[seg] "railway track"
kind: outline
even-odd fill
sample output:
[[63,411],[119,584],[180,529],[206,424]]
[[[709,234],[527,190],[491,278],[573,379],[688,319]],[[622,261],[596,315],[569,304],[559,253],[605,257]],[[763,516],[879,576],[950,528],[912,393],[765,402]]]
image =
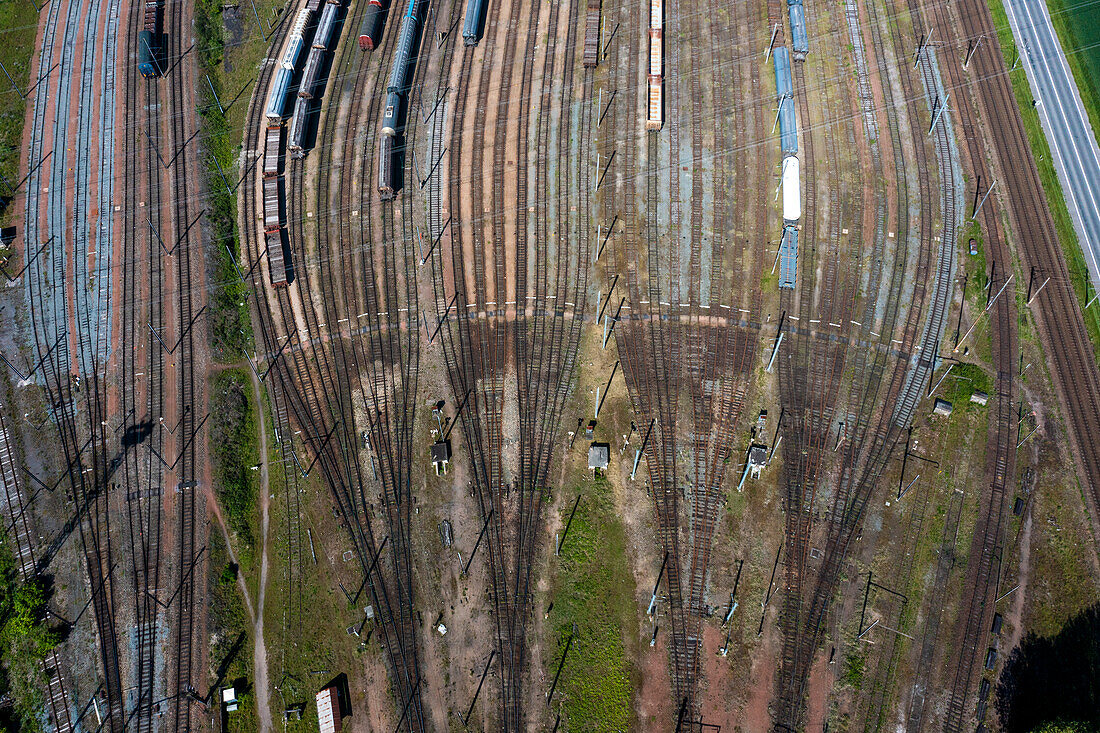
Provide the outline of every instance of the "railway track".
[[[991,314],[993,358],[996,371],[994,404],[991,413],[987,471],[989,483],[981,498],[985,513],[979,516],[968,556],[966,591],[956,626],[954,643],[958,652],[948,670],[954,668],[944,721],[944,730],[960,731],[973,719],[967,707],[975,668],[992,615],[1003,550],[1007,493],[1016,476],[1016,455],[1012,422],[1017,341],[1014,299],[1006,295],[998,299]],[[999,49],[991,48],[984,56],[975,73],[1003,72],[997,78],[1008,105],[989,115],[995,137],[1003,139],[1005,114],[1012,114],[1012,92],[1008,86]],[[1011,262],[1011,254],[999,228],[997,201],[983,208],[981,223],[986,244],[998,262]],[[977,135],[964,136],[968,156],[974,169],[982,170],[988,157]],[[960,66],[955,54],[944,54],[947,78],[954,82],[951,86],[964,86],[966,73]],[[1012,165],[1010,174],[1013,193],[1027,191],[1026,177],[1034,175],[1034,167]],[[961,126],[974,130],[977,115],[970,102],[957,104]],[[974,16],[970,14],[961,27],[952,25],[955,34],[974,31]],[[945,8],[935,8],[932,23],[944,22],[949,14]],[[999,290],[1005,283],[1005,273],[990,286]],[[1035,233],[1018,230],[1023,244]],[[1087,359],[1076,366],[1087,370]],[[1029,159],[1013,158],[1014,163]],[[1084,424],[1077,429],[1089,429]]]
[[[121,728],[123,707],[112,593],[110,538],[106,523],[106,498],[105,418],[98,348],[80,349],[78,368],[70,353],[69,305],[66,290],[68,236],[66,166],[80,162],[70,160],[71,144],[83,149],[85,145],[68,140],[74,52],[81,3],[67,5],[62,54],[54,65],[54,49],[62,8],[58,3],[49,8],[44,29],[34,101],[28,160],[27,197],[24,211],[26,242],[46,242],[32,254],[25,250],[26,266],[24,278],[36,356],[50,412],[57,426],[65,464],[62,480],[67,479],[77,511],[77,526],[88,575],[106,696],[106,724],[113,730]],[[51,713],[58,730],[70,730],[73,723],[57,652],[51,654],[45,671],[54,679],[48,686]],[[76,343],[90,348],[91,324],[76,313]],[[45,130],[52,111],[54,135],[50,154],[43,156]],[[55,541],[42,558],[47,562],[59,544]],[[88,241],[77,235],[68,246],[75,247]],[[88,132],[77,121],[77,135]],[[80,86],[85,96],[91,94],[86,85]],[[59,69],[55,88],[52,72]],[[41,185],[45,173],[48,186]],[[78,377],[74,367],[84,370]],[[84,194],[74,190],[77,199]],[[84,402],[82,411],[76,401]]]
[[171,205],[176,294],[175,305],[176,342],[173,362],[180,413],[175,444],[178,468],[170,468],[176,479],[175,555],[178,584],[175,589],[176,624],[173,629],[174,653],[172,720],[177,731],[189,731],[199,723],[192,710],[195,685],[199,681],[195,673],[196,662],[202,675],[201,665],[205,655],[195,650],[197,591],[203,595],[205,572],[200,564],[199,545],[204,543],[206,510],[199,489],[202,442],[199,437],[205,412],[204,390],[198,381],[205,379],[200,349],[196,349],[194,323],[197,311],[194,284],[202,283],[204,270],[201,240],[193,234],[191,210],[194,173],[189,140],[193,123],[192,74],[188,73],[193,58],[188,51],[191,45],[191,16],[188,0],[166,0],[164,21],[169,42],[168,49],[171,64],[158,84],[169,87],[168,138],[173,157],[170,163]]
[[[129,134],[122,137],[124,180],[132,183],[125,190],[122,218],[122,273],[120,283],[122,301],[116,323],[120,323],[119,396],[123,436],[130,430],[150,431],[145,439],[149,451],[122,446],[121,487],[124,491],[125,523],[133,596],[133,617],[137,635],[136,654],[130,661],[131,679],[134,688],[126,725],[142,733],[153,731],[159,710],[156,701],[168,684],[157,671],[158,637],[165,619],[160,607],[163,512],[163,468],[153,454],[164,455],[164,355],[147,328],[165,333],[160,293],[163,280],[162,249],[153,232],[164,231],[160,215],[160,165],[154,148],[144,135]],[[158,136],[158,84],[141,78],[135,61],[144,9],[140,3],[133,3],[126,22],[126,60],[122,76],[128,105],[125,109],[126,127]],[[147,268],[143,273],[138,268],[143,262]]]

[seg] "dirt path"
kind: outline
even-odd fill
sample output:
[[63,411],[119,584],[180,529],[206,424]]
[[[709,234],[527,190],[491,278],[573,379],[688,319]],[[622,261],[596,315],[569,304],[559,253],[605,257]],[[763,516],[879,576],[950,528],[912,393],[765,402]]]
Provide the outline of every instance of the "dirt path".
[[262,403],[259,380],[255,372],[250,370],[253,394],[259,417],[261,489],[261,511],[262,545],[258,595],[254,627],[254,672],[257,708],[260,721],[260,729],[262,733],[272,730],[269,683],[264,635],[264,609],[268,564],[268,551],[270,491],[266,421]]

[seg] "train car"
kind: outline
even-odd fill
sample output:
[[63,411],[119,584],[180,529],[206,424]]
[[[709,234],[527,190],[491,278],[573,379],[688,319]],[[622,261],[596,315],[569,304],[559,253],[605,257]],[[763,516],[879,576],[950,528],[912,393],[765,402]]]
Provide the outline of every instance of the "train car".
[[319,9],[321,4],[321,0],[307,0],[305,7],[306,10],[310,11],[311,14],[315,14]]
[[299,64],[301,53],[305,45],[304,37],[306,29],[312,15],[311,11],[307,8],[302,8],[296,17],[288,37],[281,63],[284,69],[295,70]]
[[798,229],[793,226],[786,226],[781,240],[780,257],[780,269],[779,288],[788,289],[794,289],[796,285],[798,245]]
[[308,114],[311,100],[303,97],[297,97],[294,109],[288,128],[288,150],[292,151],[299,158],[303,157],[305,135],[308,127]]
[[275,73],[269,95],[266,113],[268,127],[277,126],[281,123],[287,94],[293,71],[280,67]]
[[586,14],[585,38],[584,42],[583,63],[585,67],[592,68],[598,66],[601,10],[601,0],[588,0]]
[[793,90],[790,62],[790,54],[787,48],[782,46],[774,49],[773,56],[774,71],[777,90],[777,97],[781,99],[792,96]]
[[312,44],[313,49],[327,49],[337,17],[340,5],[332,3],[326,3],[319,20]]
[[266,132],[263,174],[264,178],[273,178],[278,176],[281,153],[281,141],[282,127],[269,127]]
[[465,46],[477,46],[483,31],[484,16],[486,4],[486,0],[467,0],[466,10],[463,27],[463,37]]
[[419,0],[409,0],[407,12],[403,18],[396,50],[393,59],[387,90],[387,95],[383,118],[382,133],[386,136],[395,136],[400,126],[402,107],[402,95],[406,87],[407,77],[412,61],[412,50],[416,40],[419,28],[419,19],[418,14]]
[[381,137],[379,149],[379,167],[378,190],[382,199],[387,200],[393,199],[395,195],[393,176],[393,137],[385,135]]
[[138,55],[138,69],[142,77],[147,78],[154,78],[160,76],[156,56],[156,52],[159,45],[156,36],[148,30],[143,30],[139,32],[138,40],[139,44]]
[[277,178],[264,178],[263,183],[264,213],[264,228],[265,232],[277,231],[281,227],[280,208],[279,179]]
[[783,218],[786,225],[792,226],[799,224],[801,213],[799,168],[798,157],[790,156],[783,159],[782,178]]
[[646,129],[652,131],[658,131],[662,128],[663,122],[663,102],[662,85],[660,79],[656,79],[650,78],[648,84],[648,105],[646,125]]
[[360,27],[358,43],[361,50],[368,51],[373,50],[379,41],[385,15],[385,10],[380,0],[370,0]]
[[780,98],[780,107],[778,117],[780,136],[781,150],[785,156],[798,154],[797,119],[793,97]]
[[663,40],[662,36],[663,20],[663,0],[650,0],[650,17],[648,33],[650,42],[650,65],[648,79],[648,101],[646,123],[646,129],[652,131],[659,131],[663,124]]
[[808,40],[805,21],[805,10],[800,1],[798,4],[792,4],[788,7],[789,12],[792,46],[792,59],[798,61],[804,61],[808,53]]
[[160,22],[161,0],[146,0],[143,12],[143,25],[138,37],[138,65],[139,73],[145,78],[154,78],[160,76],[159,56],[160,52]]
[[275,286],[287,287],[287,271],[281,230],[277,229],[273,231],[267,231],[264,236],[271,283]]
[[302,77],[299,86],[298,97],[303,98],[310,99],[314,96],[314,92],[317,85],[319,71],[324,58],[325,48],[312,48],[305,63]]

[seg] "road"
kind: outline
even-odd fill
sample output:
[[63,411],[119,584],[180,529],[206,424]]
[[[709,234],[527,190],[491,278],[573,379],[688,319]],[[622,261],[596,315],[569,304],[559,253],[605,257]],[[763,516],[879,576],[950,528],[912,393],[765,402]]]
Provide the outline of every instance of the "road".
[[1053,27],[1045,0],[1006,0],[1005,5],[1017,46],[1023,49],[1022,57],[1029,82],[1038,104],[1042,124],[1053,154],[1056,168],[1090,272],[1094,288],[1100,285],[1100,163],[1100,150],[1064,53]]

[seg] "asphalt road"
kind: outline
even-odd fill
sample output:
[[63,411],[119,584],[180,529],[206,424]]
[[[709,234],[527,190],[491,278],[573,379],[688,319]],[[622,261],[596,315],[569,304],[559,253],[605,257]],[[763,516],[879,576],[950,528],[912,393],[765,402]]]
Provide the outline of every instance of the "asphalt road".
[[1017,45],[1023,52],[1021,56],[1033,94],[1038,102],[1041,121],[1055,161],[1055,165],[1091,275],[1094,288],[1100,285],[1100,155],[1096,140],[1064,53],[1053,27],[1045,0],[1006,0],[1005,5]]

